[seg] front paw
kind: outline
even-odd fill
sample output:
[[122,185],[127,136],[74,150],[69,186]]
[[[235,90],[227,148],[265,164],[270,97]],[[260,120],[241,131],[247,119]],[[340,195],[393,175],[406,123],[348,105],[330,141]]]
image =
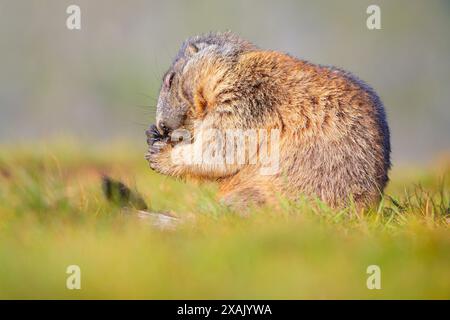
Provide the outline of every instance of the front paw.
[[149,164],[150,168],[160,173],[165,174],[164,167],[164,165],[165,161],[166,163],[167,153],[171,147],[170,144],[167,143],[163,141],[157,141],[150,145],[147,153],[145,157]]
[[156,141],[152,143],[154,144],[149,145],[148,151],[147,154],[154,156],[159,154],[169,147],[169,145],[167,142],[158,140],[160,141]]
[[156,126],[157,125],[151,125],[146,131],[147,140],[147,144],[151,147],[156,144],[154,143],[161,142],[167,142],[169,139],[168,135],[164,135],[160,133]]

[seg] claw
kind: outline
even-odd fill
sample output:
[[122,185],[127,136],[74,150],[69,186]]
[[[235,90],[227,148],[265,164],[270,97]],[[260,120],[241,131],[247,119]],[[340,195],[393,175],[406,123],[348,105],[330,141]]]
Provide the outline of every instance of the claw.
[[156,154],[161,152],[161,151],[165,146],[165,144],[161,143],[157,143],[161,141],[157,141],[149,147],[149,150],[150,154]]
[[160,133],[157,128],[156,125],[151,125],[145,132],[145,133],[147,137],[147,144],[150,146],[154,145],[156,142],[161,141],[165,138],[160,134]]
[[157,129],[158,128],[154,125],[151,125],[145,132],[148,138],[149,137],[160,137],[161,135]]

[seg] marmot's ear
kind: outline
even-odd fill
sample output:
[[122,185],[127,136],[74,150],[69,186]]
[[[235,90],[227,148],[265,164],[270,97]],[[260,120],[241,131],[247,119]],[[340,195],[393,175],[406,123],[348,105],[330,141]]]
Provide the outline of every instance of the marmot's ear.
[[199,48],[195,45],[191,43],[191,44],[188,45],[185,51],[185,55],[187,56],[191,56],[198,52],[199,50]]
[[190,57],[209,46],[209,44],[205,42],[197,42],[196,44],[192,43],[188,44],[185,50],[185,55],[186,57]]

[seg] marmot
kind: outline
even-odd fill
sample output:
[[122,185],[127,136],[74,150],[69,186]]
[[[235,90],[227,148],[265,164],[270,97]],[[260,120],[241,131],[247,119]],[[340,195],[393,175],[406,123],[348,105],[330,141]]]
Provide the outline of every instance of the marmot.
[[[352,201],[359,207],[366,207],[378,203],[388,180],[388,171],[390,167],[390,136],[383,104],[372,88],[350,73],[334,67],[318,65],[275,51],[263,50],[231,33],[212,33],[186,39],[168,71],[164,75],[157,105],[156,123],[146,131],[149,148],[146,157],[152,169],[162,174],[175,177],[217,181],[220,187],[220,197],[224,203],[237,207],[266,203],[277,199],[277,194],[295,199],[302,195],[309,197],[317,197],[332,207],[343,208]],[[216,135],[206,135],[204,139],[198,139],[199,135],[193,131],[194,127],[221,133],[232,130],[240,132],[258,132],[263,129],[270,133],[276,130],[279,134],[278,144],[270,149],[278,148],[278,171],[271,174],[261,174],[261,163],[250,160],[249,153],[243,162],[228,163],[223,153],[213,152],[219,161],[185,163],[174,160],[173,154],[201,152],[215,143]],[[169,135],[181,127],[192,133],[192,137],[182,143],[170,142]],[[260,151],[262,142],[258,142],[256,154]],[[223,142],[218,148],[225,149]]]

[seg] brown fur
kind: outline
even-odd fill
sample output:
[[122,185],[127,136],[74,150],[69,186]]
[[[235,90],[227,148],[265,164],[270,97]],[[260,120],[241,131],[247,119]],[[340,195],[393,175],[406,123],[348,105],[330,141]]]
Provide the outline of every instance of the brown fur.
[[389,132],[382,103],[373,90],[351,74],[333,67],[328,67],[312,64],[278,52],[262,50],[230,33],[219,33],[191,38],[184,43],[172,66],[165,77],[172,76],[173,80],[162,87],[158,103],[157,122],[170,131],[182,127],[192,130],[192,125],[196,120],[203,128],[228,129],[281,129],[280,160],[280,173],[263,177],[259,172],[258,164],[212,165],[197,164],[187,165],[176,165],[171,161],[170,152],[175,148],[185,148],[190,145],[175,145],[161,141],[150,133],[150,151],[147,156],[151,167],[162,174],[178,177],[217,181],[220,185],[220,196],[225,203],[240,207],[252,203],[259,204],[274,200],[277,193],[295,199],[302,195],[318,197],[333,207],[346,206],[351,196],[358,206],[364,207],[377,202],[387,182],[390,165]]

